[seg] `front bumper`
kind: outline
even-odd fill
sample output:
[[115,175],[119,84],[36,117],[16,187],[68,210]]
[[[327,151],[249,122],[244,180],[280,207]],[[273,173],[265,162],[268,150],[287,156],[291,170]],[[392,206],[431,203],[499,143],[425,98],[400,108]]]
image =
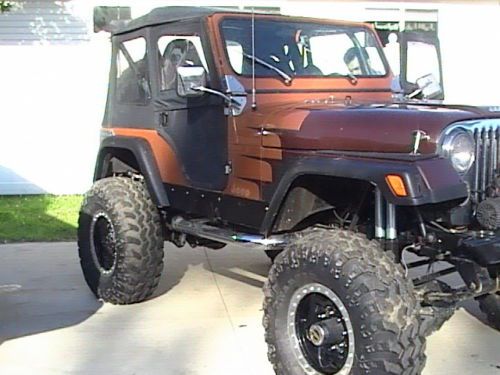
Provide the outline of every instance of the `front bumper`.
[[500,266],[500,236],[491,235],[493,236],[487,236],[481,237],[477,236],[473,236],[466,238],[460,240],[456,249],[455,256],[471,259],[481,266],[485,267]]

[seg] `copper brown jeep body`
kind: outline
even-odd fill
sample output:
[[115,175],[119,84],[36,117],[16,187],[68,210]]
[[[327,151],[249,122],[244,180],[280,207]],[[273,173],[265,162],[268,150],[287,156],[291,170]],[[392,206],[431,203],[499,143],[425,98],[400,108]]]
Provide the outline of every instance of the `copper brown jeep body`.
[[[404,348],[417,354],[399,370],[370,369],[374,364],[355,351],[353,363],[344,348],[337,353],[342,359],[327,366],[312,355],[310,346],[321,348],[324,342],[339,350],[333,331],[337,330],[328,319],[311,324],[299,345],[303,352],[288,352],[273,341],[280,331],[280,306],[274,307],[273,291],[278,290],[282,268],[295,262],[300,251],[295,238],[318,238],[340,244],[366,267],[393,269],[401,292],[421,326],[439,327],[459,300],[476,298],[498,307],[498,271],[500,263],[500,240],[496,234],[500,226],[500,113],[487,108],[448,105],[432,100],[394,99],[394,79],[371,27],[361,24],[265,14],[230,12],[207,8],[174,7],[157,9],[112,33],[113,52],[109,91],[95,173],[96,197],[107,179],[139,181],[151,198],[160,227],[151,230],[179,246],[187,244],[219,248],[227,243],[273,251],[272,257],[286,249],[273,269],[265,307],[266,318],[274,322],[266,327],[271,360],[278,374],[364,373],[418,374],[423,366],[423,344],[416,349]],[[379,72],[355,76],[351,74],[298,74],[297,63],[304,69],[312,67],[303,33],[307,25],[316,25],[320,30],[334,28],[373,35],[374,44],[355,47],[380,54]],[[267,66],[255,74],[257,56],[243,50],[242,67],[250,60],[253,74],[237,73],[229,58],[229,46],[233,39],[258,36],[259,28],[274,22],[298,26],[294,39],[300,52],[289,68],[276,55],[265,62],[281,66],[281,73]],[[117,303],[139,302],[152,292],[146,289],[141,297],[118,298],[112,287],[100,292],[91,272],[85,269],[89,262],[98,260],[109,273],[96,249],[106,241],[91,238],[101,231],[95,222],[108,221],[107,238],[116,236],[112,213],[82,209],[80,238],[81,258],[87,281],[98,297]],[[175,46],[192,43],[189,38],[199,38],[206,60],[193,57],[183,66],[177,66],[175,84],[164,90],[163,71]],[[119,77],[126,74],[117,61],[120,54],[124,55],[144,97],[140,103],[122,102]],[[318,294],[344,308],[334,286],[323,289],[321,281],[308,283]],[[373,265],[378,255],[366,258],[352,247],[352,237],[370,255],[376,242],[383,263],[392,259],[391,265]],[[146,50],[135,62],[124,46],[128,41],[144,39]],[[357,322],[342,318],[346,347],[364,339],[348,334]],[[458,271],[464,285],[452,287],[439,280],[441,276]],[[332,249],[311,250],[309,262],[336,256]],[[176,36],[165,49],[161,51],[159,41],[163,35]],[[202,79],[192,73],[202,71],[205,84],[185,84],[185,79]],[[411,252],[422,258],[406,265],[404,252]],[[431,265],[441,261],[451,266],[431,273]],[[408,272],[426,265],[426,274],[409,277]],[[492,323],[498,324],[497,311],[488,311]],[[258,48],[267,42],[255,39],[251,48]],[[423,311],[438,319],[429,324]],[[331,237],[319,235],[322,230],[332,231]],[[295,45],[285,45],[285,57]],[[408,334],[413,328],[406,326],[400,335]],[[282,364],[294,357],[297,365]],[[422,337],[430,332],[427,327],[419,332]],[[407,275],[398,271],[403,265]]]

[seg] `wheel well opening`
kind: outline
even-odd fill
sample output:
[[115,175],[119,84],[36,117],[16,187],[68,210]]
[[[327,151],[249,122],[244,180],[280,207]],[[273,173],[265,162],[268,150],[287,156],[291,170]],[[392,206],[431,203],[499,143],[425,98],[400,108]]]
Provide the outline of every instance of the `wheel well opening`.
[[366,209],[372,204],[374,186],[367,181],[355,179],[338,177],[315,175],[305,175],[299,177],[292,183],[278,212],[277,218],[273,227],[273,232],[283,232],[299,230],[315,224],[333,224],[332,220],[337,221],[348,220],[347,216],[355,212],[362,215],[358,223],[366,222],[371,214],[371,211]]
[[130,172],[135,173],[140,173],[140,168],[137,160],[135,156],[132,151],[125,149],[106,149],[102,155],[100,165],[100,172],[98,175],[98,179],[113,176],[126,174]]

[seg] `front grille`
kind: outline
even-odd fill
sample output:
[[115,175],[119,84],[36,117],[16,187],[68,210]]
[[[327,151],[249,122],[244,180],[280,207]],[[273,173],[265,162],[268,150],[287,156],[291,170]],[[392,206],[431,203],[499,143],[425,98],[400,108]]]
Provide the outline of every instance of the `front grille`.
[[475,158],[473,166],[463,177],[470,188],[471,198],[474,203],[478,203],[491,196],[495,196],[495,190],[496,186],[495,181],[500,172],[500,119],[484,119],[486,120],[467,121],[456,123],[447,128],[443,134],[445,137],[453,131],[457,129],[461,129],[470,132],[474,139],[475,145]]
[[476,126],[474,126],[473,132],[475,143],[475,162],[473,168],[473,182],[471,187],[471,191],[473,199],[476,203],[484,200],[487,196],[491,195],[495,186],[495,179],[499,171],[498,159],[500,144],[500,124],[489,121],[485,123],[481,122]]
[[463,177],[464,181],[467,183],[470,189],[470,197],[475,204],[479,203],[488,197],[497,196],[496,189],[497,191],[496,181],[497,177],[500,173],[500,119],[486,119],[482,120],[465,121],[452,124],[443,133],[440,143],[441,147],[445,138],[454,131],[458,129],[470,132],[474,139],[475,145],[475,159],[473,164],[469,171]]

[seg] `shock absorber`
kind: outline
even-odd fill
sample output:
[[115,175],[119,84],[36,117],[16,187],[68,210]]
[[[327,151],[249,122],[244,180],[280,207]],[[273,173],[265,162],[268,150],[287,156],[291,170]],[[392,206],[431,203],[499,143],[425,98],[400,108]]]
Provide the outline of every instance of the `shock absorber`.
[[397,227],[396,206],[393,204],[386,201],[378,187],[375,187],[375,238],[383,244],[386,250],[392,251],[395,255],[396,262],[400,262],[401,258],[401,252],[400,254],[397,238]]
[[375,238],[380,241],[385,239],[384,216],[384,199],[380,190],[377,186],[375,189]]

